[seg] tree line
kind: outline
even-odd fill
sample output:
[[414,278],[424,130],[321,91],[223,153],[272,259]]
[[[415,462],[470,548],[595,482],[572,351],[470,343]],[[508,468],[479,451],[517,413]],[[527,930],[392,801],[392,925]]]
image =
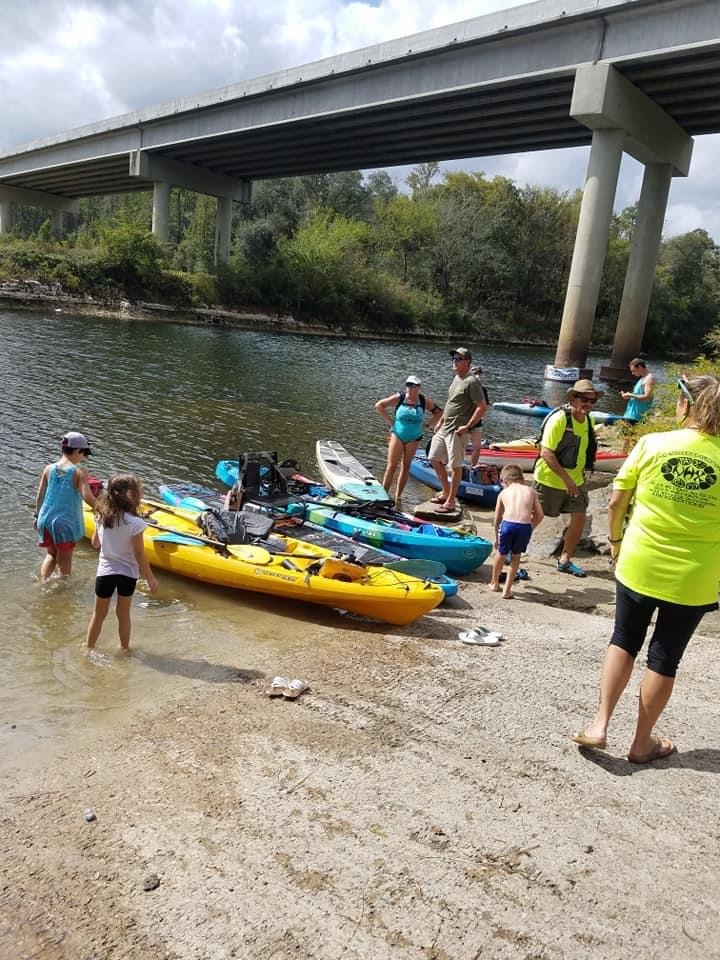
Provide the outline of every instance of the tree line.
[[[201,304],[239,310],[265,310],[348,330],[358,327],[393,333],[416,329],[457,331],[478,339],[553,342],[558,332],[582,194],[534,186],[519,187],[508,178],[463,172],[440,173],[436,162],[415,167],[406,180],[407,192],[401,192],[386,171],[367,175],[354,171],[254,183],[252,203],[235,206],[230,263],[215,267],[215,199],[178,188],[172,189],[169,243],[162,245],[149,233],[152,197],[148,192],[83,199],[71,231],[62,241],[53,238],[49,219],[35,208],[19,208],[12,234],[0,236],[0,278],[23,276],[59,284],[68,292],[111,298],[154,299],[180,306]],[[704,229],[663,240],[643,347],[655,353],[697,352],[720,325],[720,250]],[[596,345],[611,343],[621,298],[636,213],[634,205],[613,217],[593,339]]]

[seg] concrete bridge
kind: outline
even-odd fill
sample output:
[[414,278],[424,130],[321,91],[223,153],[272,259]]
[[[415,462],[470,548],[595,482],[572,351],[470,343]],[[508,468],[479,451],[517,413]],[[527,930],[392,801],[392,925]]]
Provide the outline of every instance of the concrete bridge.
[[540,0],[534,3],[389,42],[87,126],[26,145],[0,157],[0,232],[10,229],[14,203],[51,209],[56,230],[61,230],[64,212],[76,210],[79,197],[153,189],[153,232],[163,240],[168,234],[170,185],[182,186],[218,197],[216,244],[218,260],[229,257],[232,203],[249,201],[252,180],[455,158],[476,157],[590,144],[591,150],[555,365],[585,367],[596,308],[621,157],[626,151],[646,166],[611,363],[602,372],[609,378],[625,376],[627,360],[640,351],[672,176],[688,176],[694,135],[720,131],[720,0]]

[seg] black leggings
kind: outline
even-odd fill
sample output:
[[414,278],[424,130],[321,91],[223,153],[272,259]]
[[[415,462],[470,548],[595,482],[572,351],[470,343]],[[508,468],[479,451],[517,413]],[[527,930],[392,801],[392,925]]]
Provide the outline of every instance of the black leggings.
[[657,620],[648,648],[647,665],[650,670],[666,677],[675,677],[680,662],[689,641],[705,613],[718,608],[716,603],[699,606],[682,605],[649,597],[631,590],[618,581],[616,585],[616,609],[614,630],[609,644],[619,647],[635,658],[643,645],[653,613],[657,610]]

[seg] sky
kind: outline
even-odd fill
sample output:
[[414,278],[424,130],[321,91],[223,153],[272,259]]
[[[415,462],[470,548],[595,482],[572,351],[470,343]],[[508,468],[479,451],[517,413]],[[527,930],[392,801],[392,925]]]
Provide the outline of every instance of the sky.
[[[3,40],[0,51],[0,152],[79,126],[370,45],[521,4],[515,0],[374,0],[367,2],[332,0],[268,0],[256,5],[243,0],[21,0],[0,0]],[[720,135],[697,138],[689,177],[673,179],[664,230],[666,238],[701,227],[720,243],[720,194],[717,183],[720,160]],[[589,148],[568,149],[443,163],[441,169],[481,170],[488,176],[505,175],[521,186],[528,184],[572,191],[583,186]],[[616,200],[618,210],[638,201],[643,167],[627,155],[623,161]],[[400,188],[410,167],[389,169]]]

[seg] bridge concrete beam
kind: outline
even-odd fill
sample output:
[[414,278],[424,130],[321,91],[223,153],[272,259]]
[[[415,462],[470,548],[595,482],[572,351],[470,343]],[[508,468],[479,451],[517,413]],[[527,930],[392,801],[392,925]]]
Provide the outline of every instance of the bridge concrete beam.
[[196,166],[145,152],[141,150],[133,150],[129,156],[129,175],[158,183],[162,182],[186,188],[203,194],[245,203],[251,200],[251,183],[246,180],[239,180]]
[[577,70],[570,110],[572,117],[593,130],[593,139],[555,360],[557,366],[585,367],[591,338],[607,245],[621,157],[623,149],[647,166],[632,248],[611,364],[603,370],[613,377],[613,368],[625,366],[625,354],[630,351],[628,359],[639,351],[646,320],[665,215],[671,176],[688,174],[692,156],[693,140],[673,119],[607,62],[582,65]]
[[625,135],[622,129],[596,129],[593,133],[592,144],[570,271],[555,360],[555,366],[585,368],[607,248],[609,231]]
[[73,213],[77,213],[79,209],[79,200],[61,196],[36,190],[0,184],[0,203],[13,203],[21,205],[33,206]]
[[569,114],[579,122],[593,130],[613,128],[625,130],[624,150],[643,164],[671,164],[675,176],[688,176],[694,141],[661,107],[625,78],[609,62],[580,65],[577,70]]
[[152,232],[162,243],[167,243],[169,236],[170,204],[170,198],[171,184],[165,181],[159,181],[154,183],[153,193],[152,216]]
[[232,201],[230,198],[223,197],[218,198],[216,218],[215,251],[215,261],[216,265],[220,263],[227,263],[229,259],[230,251],[232,219]]
[[640,354],[654,281],[656,265],[662,238],[662,229],[673,171],[670,164],[654,164],[646,166],[644,174],[631,248],[614,341],[609,365],[601,368],[601,377],[607,381],[625,381],[629,378],[628,363],[634,357]]
[[11,232],[14,221],[14,212],[12,202],[0,198],[0,234],[6,234]]

